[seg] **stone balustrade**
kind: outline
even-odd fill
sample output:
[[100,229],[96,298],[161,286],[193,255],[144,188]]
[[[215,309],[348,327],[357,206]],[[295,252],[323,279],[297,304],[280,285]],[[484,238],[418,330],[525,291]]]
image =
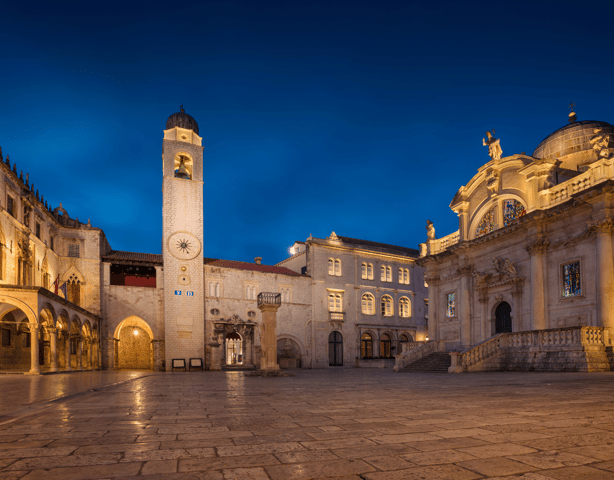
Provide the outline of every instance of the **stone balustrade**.
[[[393,371],[397,372],[408,365],[436,352],[442,351],[445,344],[443,341],[430,341],[428,342],[415,342],[407,343],[408,347],[404,349],[400,355],[395,355],[395,364]],[[415,345],[417,345],[414,348],[410,348]]]
[[428,254],[433,255],[444,251],[451,246],[458,243],[460,238],[460,230],[439,239],[427,241],[427,246]]
[[452,362],[449,372],[454,373],[477,371],[511,370],[518,371],[610,371],[606,350],[604,327],[578,326],[564,328],[517,332],[500,334],[463,352],[451,352]]

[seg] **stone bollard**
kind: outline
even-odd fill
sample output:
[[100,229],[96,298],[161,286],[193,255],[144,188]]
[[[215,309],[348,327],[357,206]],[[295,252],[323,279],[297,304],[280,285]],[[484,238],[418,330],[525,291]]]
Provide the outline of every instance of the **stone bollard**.
[[461,353],[459,352],[450,352],[451,360],[451,365],[448,369],[448,373],[461,373],[463,372],[463,368],[461,364]]

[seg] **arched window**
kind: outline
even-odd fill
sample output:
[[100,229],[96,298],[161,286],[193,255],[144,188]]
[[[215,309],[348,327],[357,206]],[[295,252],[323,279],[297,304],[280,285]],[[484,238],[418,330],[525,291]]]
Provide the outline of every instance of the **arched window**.
[[393,305],[392,298],[388,295],[384,295],[381,299],[381,314],[384,316],[392,316],[393,314]]
[[328,261],[328,274],[332,276],[341,276],[341,263],[340,259],[335,259],[329,258]]
[[480,221],[476,229],[476,238],[481,236],[489,233],[494,230],[494,209],[491,209],[486,212]]
[[380,338],[380,355],[381,357],[390,358],[391,356],[391,340],[389,335],[387,334],[382,334]]
[[503,206],[503,225],[506,226],[510,224],[515,219],[526,214],[526,209],[522,203],[514,199],[509,199],[504,201]]
[[398,278],[399,278],[398,282],[401,284],[410,284],[409,273],[409,269],[403,268],[399,268],[398,271]]
[[329,334],[329,366],[343,366],[343,340],[342,336],[338,331],[334,331]]
[[226,335],[226,365],[238,365],[243,363],[242,340],[240,335],[236,332],[232,332]]
[[368,358],[373,358],[373,343],[372,336],[367,333],[363,333],[361,337],[361,358],[365,359]]
[[343,296],[339,293],[331,293],[328,295],[329,307],[329,311],[332,312],[342,312],[342,302]]
[[67,300],[75,304],[76,305],[80,305],[80,281],[75,275],[71,275],[67,281]]
[[370,293],[364,293],[362,296],[362,312],[363,314],[374,315],[375,313],[375,300],[374,296]]
[[401,297],[399,300],[399,314],[400,316],[405,318],[409,318],[411,314],[411,305],[410,301],[408,297]]

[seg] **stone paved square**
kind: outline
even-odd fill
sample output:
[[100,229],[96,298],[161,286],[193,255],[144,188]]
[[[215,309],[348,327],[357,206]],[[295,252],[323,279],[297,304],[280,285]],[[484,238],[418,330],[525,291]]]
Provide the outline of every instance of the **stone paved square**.
[[5,410],[0,420],[0,479],[104,479],[108,478],[278,480],[337,479],[353,480],[522,478],[527,479],[614,478],[614,373],[526,373],[430,374],[358,369],[292,370],[292,376],[273,378],[247,377],[241,372],[154,373],[150,372],[93,372],[32,377],[12,375],[0,376],[0,403]]

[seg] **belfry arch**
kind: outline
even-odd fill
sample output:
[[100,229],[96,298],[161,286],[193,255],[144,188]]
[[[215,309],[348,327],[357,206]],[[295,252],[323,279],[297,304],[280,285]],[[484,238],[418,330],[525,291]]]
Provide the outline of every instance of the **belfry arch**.
[[150,326],[141,318],[133,315],[128,317],[120,322],[116,328],[113,336],[115,345],[114,350],[114,369],[128,369],[153,370],[155,364],[153,343],[154,339],[154,335]]

